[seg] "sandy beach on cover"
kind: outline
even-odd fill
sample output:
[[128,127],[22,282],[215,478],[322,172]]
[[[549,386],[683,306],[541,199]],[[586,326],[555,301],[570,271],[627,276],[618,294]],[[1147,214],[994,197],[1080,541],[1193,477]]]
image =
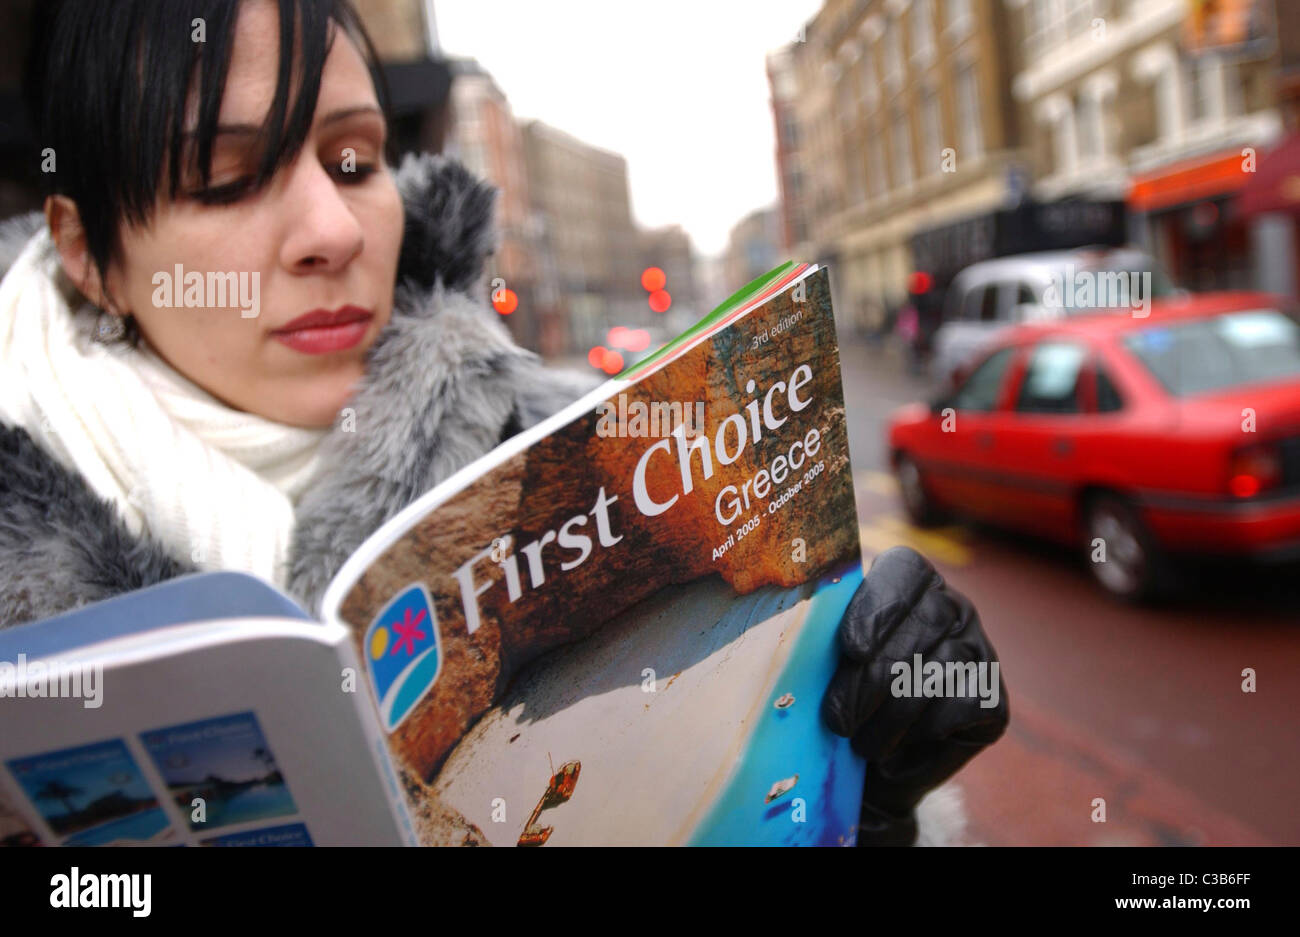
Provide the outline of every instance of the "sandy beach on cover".
[[[555,828],[546,844],[684,844],[723,788],[761,711],[774,696],[775,685],[808,607],[808,589],[763,588],[738,600],[728,585],[715,576],[688,585],[662,590],[587,640],[541,658],[522,674],[503,701],[486,714],[452,752],[433,785],[443,801],[476,825],[494,845],[515,845],[554,772],[567,762],[581,761],[580,777],[570,801],[542,812],[538,824]],[[655,692],[647,692],[648,669],[653,669]],[[493,822],[499,815],[503,800],[506,822]]]

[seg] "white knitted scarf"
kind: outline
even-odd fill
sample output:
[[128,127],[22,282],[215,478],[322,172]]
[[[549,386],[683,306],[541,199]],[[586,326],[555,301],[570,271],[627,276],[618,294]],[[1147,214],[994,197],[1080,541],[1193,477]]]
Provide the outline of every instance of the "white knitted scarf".
[[319,445],[329,430],[292,427],[230,408],[177,372],[141,340],[139,350],[122,343],[107,345],[93,342],[94,315],[74,312],[59,280],[60,263],[46,229],[32,238],[0,285],[0,420],[25,428],[42,448],[82,476],[96,493],[112,502],[133,533],[149,532],[179,558],[187,558],[200,568],[247,571],[284,587],[296,502],[318,468]]

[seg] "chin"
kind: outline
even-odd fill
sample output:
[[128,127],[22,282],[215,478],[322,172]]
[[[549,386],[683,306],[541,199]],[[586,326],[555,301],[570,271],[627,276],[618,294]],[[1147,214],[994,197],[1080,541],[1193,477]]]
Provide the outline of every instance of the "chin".
[[359,355],[356,361],[340,362],[327,372],[292,381],[278,380],[279,392],[273,395],[274,405],[258,410],[264,417],[283,424],[306,428],[328,428],[333,424],[352,396],[358,381],[365,375],[365,362]]

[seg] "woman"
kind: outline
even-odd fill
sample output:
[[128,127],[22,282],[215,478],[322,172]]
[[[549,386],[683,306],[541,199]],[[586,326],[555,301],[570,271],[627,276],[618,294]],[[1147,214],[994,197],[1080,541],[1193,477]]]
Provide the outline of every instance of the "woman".
[[[491,245],[492,189],[441,158],[409,159],[397,173],[389,167],[384,109],[370,44],[346,0],[68,0],[47,5],[30,64],[29,95],[50,189],[40,230],[25,240],[0,288],[0,625],[36,619],[196,569],[236,569],[255,573],[284,587],[314,610],[325,583],[362,539],[409,502],[516,431],[539,421],[594,386],[594,379],[544,370],[534,355],[515,346],[486,310],[480,276]],[[864,842],[912,842],[916,802],[1002,732],[1007,708],[981,709],[977,699],[919,700],[889,698],[889,664],[918,652],[933,660],[996,660],[974,611],[918,554],[899,549],[878,558],[841,624],[843,660],[822,708],[829,723],[871,760],[863,810]]]

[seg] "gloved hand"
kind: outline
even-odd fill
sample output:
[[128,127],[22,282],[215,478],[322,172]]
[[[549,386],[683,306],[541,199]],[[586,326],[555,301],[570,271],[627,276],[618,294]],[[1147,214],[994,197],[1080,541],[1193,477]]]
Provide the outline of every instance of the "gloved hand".
[[[947,585],[932,565],[914,550],[898,546],[878,556],[851,601],[840,624],[841,660],[823,701],[822,716],[834,733],[851,739],[854,750],[867,759],[858,845],[910,845],[916,840],[915,806],[926,793],[943,782],[1004,732],[1009,716],[1007,696],[998,671],[996,706],[983,706],[978,684],[966,686],[966,696],[928,698],[900,694],[913,688],[914,655],[919,653],[924,663],[970,662],[991,664],[998,660],[970,600]],[[907,671],[890,669],[900,660],[908,665]]]

